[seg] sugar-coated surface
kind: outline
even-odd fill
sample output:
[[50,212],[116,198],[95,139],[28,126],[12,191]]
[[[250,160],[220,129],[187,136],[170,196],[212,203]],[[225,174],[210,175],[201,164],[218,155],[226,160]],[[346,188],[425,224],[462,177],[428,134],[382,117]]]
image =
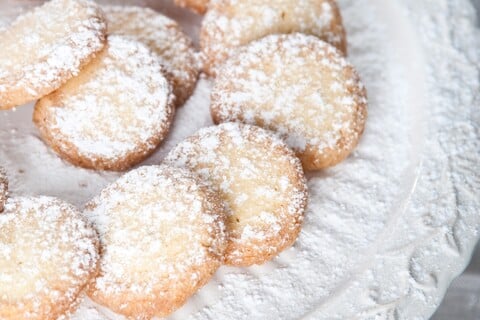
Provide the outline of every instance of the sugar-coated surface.
[[103,48],[106,30],[106,25],[101,11],[95,3],[85,0],[52,0],[15,20],[11,25],[0,30],[0,42],[2,46],[0,53],[0,109],[19,105],[36,99],[53,91],[70,78],[78,74],[80,67],[92,57],[94,53]]
[[346,37],[339,10],[334,0],[282,0],[278,1],[260,0],[212,0],[209,5],[209,9],[202,23],[201,34],[201,42],[202,50],[206,57],[206,71],[210,74],[216,74],[216,69],[229,56],[235,53],[236,48],[271,34],[282,34],[296,32],[314,35],[332,44],[346,54]]
[[97,236],[94,230],[80,215],[72,206],[56,199],[47,197],[29,198],[9,198],[6,203],[4,212],[0,214],[0,319],[19,319],[32,320],[55,319],[70,309],[74,301],[90,279],[96,274],[98,257]]
[[307,190],[305,178],[299,161],[283,142],[271,133],[258,127],[234,123],[226,123],[221,125],[202,129],[179,144],[167,156],[164,163],[189,169],[199,175],[205,183],[214,187],[226,203],[228,215],[229,242],[226,253],[226,263],[232,265],[245,265],[260,264],[272,258],[295,241],[300,229],[307,200]]
[[100,195],[87,204],[84,213],[95,225],[100,235],[102,255],[100,265],[100,274],[89,294],[94,300],[109,307],[118,312],[136,318],[145,318],[166,315],[178,307],[209,279],[220,265],[225,247],[224,209],[214,194],[204,187],[200,187],[195,178],[188,171],[162,166],[147,166],[131,171],[102,191]]
[[[169,319],[208,320],[235,316],[241,319],[266,319],[299,318],[323,301],[329,306],[328,297],[338,291],[351,278],[368,282],[369,277],[356,278],[355,273],[363,264],[366,252],[371,249],[377,236],[383,231],[388,232],[386,222],[403,200],[397,196],[410,187],[408,164],[412,163],[410,154],[416,152],[408,134],[416,125],[419,113],[408,92],[412,88],[401,80],[403,67],[389,50],[395,38],[390,39],[378,23],[375,8],[369,0],[342,0],[343,13],[349,32],[349,59],[359,71],[369,92],[369,122],[361,143],[352,156],[340,165],[309,177],[310,200],[302,231],[295,245],[271,262],[261,266],[240,269],[222,267],[207,286]],[[81,206],[119,176],[78,169],[62,162],[37,139],[35,128],[30,125],[31,109],[0,114],[6,124],[5,128],[0,128],[0,138],[8,143],[0,146],[0,156],[9,172],[11,181],[17,185],[12,192],[44,192],[60,196]],[[210,81],[201,79],[191,100],[177,112],[171,134],[146,164],[158,164],[175,145],[202,128],[212,125],[209,107]],[[125,319],[87,301],[76,319],[92,319],[84,316],[95,314],[100,319]],[[353,308],[346,307],[338,310],[348,314]],[[327,310],[325,319],[336,311]],[[38,167],[39,161],[45,167]],[[184,25],[191,24],[189,19]],[[168,7],[167,2],[160,3]]]
[[[294,246],[266,265],[246,268],[221,268],[210,282],[168,319],[179,320],[246,319],[250,320],[309,319],[322,320],[366,318],[428,319],[453,277],[461,272],[479,235],[480,218],[478,214],[479,130],[480,113],[476,111],[480,73],[474,62],[478,60],[478,31],[475,13],[468,0],[443,0],[429,1],[407,0],[339,0],[349,40],[349,59],[359,72],[369,92],[369,120],[361,143],[351,156],[338,166],[309,176],[310,200],[303,230]],[[81,206],[121,174],[79,169],[62,161],[43,144],[31,122],[32,105],[0,113],[0,160],[9,173],[11,194],[46,194],[60,197]],[[194,96],[178,112],[171,133],[155,154],[144,163],[158,164],[176,144],[203,127],[212,125],[209,109],[210,83],[201,78]],[[191,36],[196,36],[199,26],[193,23],[197,17],[176,7],[168,0],[141,0],[179,19],[186,30],[192,30]],[[76,320],[125,319],[87,300],[75,316]],[[10,12],[11,1],[0,0],[0,16]]]
[[214,83],[211,98],[211,106],[212,114],[216,122],[237,121],[258,125],[277,132],[300,157],[305,169],[320,169],[336,164],[345,158],[357,144],[365,126],[367,111],[367,101],[365,89],[352,65],[345,60],[335,48],[313,36],[296,33],[287,35],[271,35],[245,46],[223,66]]
[[108,30],[109,34],[117,34],[127,36],[146,44],[152,50],[158,54],[167,76],[171,82],[176,99],[177,106],[181,106],[189,97],[193,93],[199,72],[199,63],[192,42],[181,30],[177,22],[159,13],[147,8],[135,7],[111,6],[105,6],[103,7],[108,23]]
[[36,105],[34,119],[44,138],[58,152],[72,162],[89,167],[100,169],[124,169],[142,160],[157,147],[165,137],[169,129],[174,111],[172,103],[173,99],[171,88],[163,74],[159,59],[141,43],[121,36],[113,35],[108,37],[108,44],[95,60],[84,69],[79,77],[72,79],[61,88],[52,94],[41,99]]

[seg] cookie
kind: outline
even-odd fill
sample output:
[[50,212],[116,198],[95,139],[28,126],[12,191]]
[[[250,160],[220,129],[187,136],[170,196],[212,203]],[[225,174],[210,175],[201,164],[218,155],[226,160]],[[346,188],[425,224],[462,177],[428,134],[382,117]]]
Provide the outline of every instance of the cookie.
[[228,123],[202,129],[176,146],[166,157],[165,164],[186,168],[199,175],[203,182],[217,191],[226,204],[228,216],[227,227],[229,234],[228,244],[225,255],[225,264],[237,266],[246,266],[262,263],[275,257],[279,252],[292,245],[299,233],[308,197],[305,177],[300,162],[286,145],[272,134],[258,127],[234,123]]
[[171,82],[176,99],[176,105],[181,106],[190,97],[194,90],[198,77],[199,69],[195,51],[191,40],[182,31],[179,25],[174,21],[167,17],[148,8],[115,6],[104,6],[103,8],[108,22],[109,33],[127,36],[145,44],[154,52],[158,55],[167,77]]
[[8,190],[8,180],[5,169],[1,167],[0,168],[0,213],[3,212],[4,208],[4,205],[6,201]]
[[106,306],[116,312],[135,319],[149,319],[154,316],[166,316],[183,304],[188,298],[207,282],[220,265],[226,244],[224,226],[225,215],[223,205],[216,195],[207,188],[198,184],[196,177],[184,170],[163,166],[147,166],[131,171],[102,191],[100,195],[87,204],[84,214],[96,225],[100,235],[102,256],[100,263],[100,274],[88,294],[96,302]]
[[367,114],[367,101],[366,90],[353,66],[346,61],[338,50],[315,37],[301,34],[272,35],[246,46],[227,62],[215,82],[211,95],[211,112],[215,123],[235,121],[258,125],[278,133],[296,153],[301,160],[305,170],[316,170],[335,165],[347,157],[356,146],[364,130]]
[[44,141],[63,158],[76,165],[86,168],[118,171],[127,169],[143,160],[154,151],[168,133],[174,113],[174,101],[170,86],[164,75],[158,57],[144,45],[136,41],[113,35],[108,38],[106,47],[82,72],[78,77],[72,79],[55,92],[39,100],[35,106],[33,119]]
[[50,93],[58,88],[69,79],[78,74],[82,67],[88,63],[94,56],[94,54],[104,47],[106,28],[106,24],[102,12],[95,3],[83,0],[53,0],[19,17],[7,29],[0,29],[0,42],[2,46],[0,53],[0,109],[12,108],[37,99]]
[[98,270],[98,239],[95,230],[81,217],[79,212],[70,205],[56,199],[48,197],[19,197],[7,199],[4,210],[0,215],[0,319],[9,320],[23,319],[34,320],[55,319],[74,309],[76,299],[96,274]]
[[204,18],[201,29],[200,43],[205,59],[204,71],[211,76],[215,76],[218,67],[241,46],[271,34],[285,34],[299,32],[316,36],[330,43],[346,54],[347,50],[346,36],[339,10],[334,0],[286,0],[282,1],[256,0],[246,0],[242,1],[230,0],[212,0],[209,9]]
[[188,8],[199,14],[204,14],[207,10],[208,5],[210,1],[208,0],[175,0],[175,4],[182,7],[187,8]]

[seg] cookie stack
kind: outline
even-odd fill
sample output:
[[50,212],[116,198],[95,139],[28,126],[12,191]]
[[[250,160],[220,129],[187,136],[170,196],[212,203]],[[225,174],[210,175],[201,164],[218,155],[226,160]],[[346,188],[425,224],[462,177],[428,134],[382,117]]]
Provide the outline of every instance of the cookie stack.
[[319,170],[339,163],[352,152],[364,131],[367,109],[366,92],[354,67],[346,61],[346,37],[339,10],[333,0],[270,1],[235,0],[175,1],[205,15],[200,33],[201,53],[196,54],[192,42],[174,21],[148,8],[109,6],[103,7],[86,0],[52,0],[16,20],[9,28],[0,31],[0,40],[4,49],[0,54],[0,109],[8,109],[36,99],[33,120],[44,141],[61,157],[73,165],[94,170],[125,171],[140,163],[158,147],[169,133],[175,111],[192,95],[201,69],[212,80],[211,113],[216,126],[204,128],[181,142],[156,166],[146,166],[131,170],[86,204],[82,213],[60,200],[44,197],[10,198],[5,171],[0,173],[0,319],[54,319],[73,312],[83,290],[95,302],[129,318],[144,319],[171,314],[207,282],[221,265],[246,267],[268,261],[293,244],[300,233],[308,198],[307,181],[303,170]]

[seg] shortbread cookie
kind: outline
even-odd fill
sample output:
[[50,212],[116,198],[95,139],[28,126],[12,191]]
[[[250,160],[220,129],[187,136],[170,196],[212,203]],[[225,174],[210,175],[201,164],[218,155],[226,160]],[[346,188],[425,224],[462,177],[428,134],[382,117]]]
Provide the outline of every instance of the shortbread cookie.
[[55,319],[69,311],[75,305],[75,301],[82,291],[97,273],[98,269],[98,239],[95,230],[80,216],[79,212],[70,205],[56,199],[47,197],[25,198],[7,198],[4,211],[0,216],[0,319],[7,320],[15,320],[19,319],[34,320]]
[[146,44],[151,50],[158,54],[167,76],[171,83],[176,97],[176,105],[181,106],[192,94],[198,77],[199,69],[195,51],[192,42],[181,30],[179,25],[174,21],[159,13],[147,8],[135,7],[111,6],[105,6],[104,9],[108,23],[109,33],[127,36]]
[[179,5],[179,6],[188,8],[196,12],[196,13],[203,14],[207,11],[208,3],[209,5],[210,0],[175,0],[175,4]]
[[102,12],[95,3],[84,0],[52,0],[26,14],[19,17],[7,29],[0,29],[0,109],[12,108],[37,99],[48,94],[58,88],[69,79],[78,74],[81,68],[93,58],[95,53],[104,47],[106,25]]
[[100,195],[87,204],[85,214],[97,227],[100,235],[102,255],[99,276],[89,292],[89,296],[96,302],[106,306],[116,312],[135,319],[149,319],[154,316],[165,316],[183,304],[197,289],[205,284],[220,265],[226,244],[224,226],[225,213],[223,205],[216,195],[207,188],[199,185],[195,177],[190,173],[181,169],[163,166],[146,166],[128,173],[102,191]]
[[240,47],[270,34],[284,34],[298,32],[314,35],[330,43],[346,54],[347,48],[346,37],[340,12],[334,0],[284,0],[280,1],[260,0],[246,0],[242,1],[230,0],[212,0],[209,9],[202,23],[200,40],[205,59],[204,71],[211,76],[215,75],[219,66]]
[[299,156],[305,170],[317,170],[337,164],[348,156],[357,144],[363,132],[367,115],[367,104],[366,91],[356,71],[341,55],[335,48],[315,37],[301,34],[269,36],[245,47],[227,62],[216,80],[211,95],[211,111],[215,123],[235,121],[258,125],[277,132]]
[[43,139],[63,158],[78,166],[95,169],[114,170],[124,170],[140,162],[153,152],[166,136],[172,121],[174,110],[171,88],[163,73],[159,60],[145,45],[130,39],[112,35],[108,39],[106,47],[82,72],[79,76],[71,80],[58,90],[38,101],[34,111],[34,121],[39,129]]
[[8,189],[8,180],[5,169],[1,167],[0,168],[0,213],[3,212],[4,208],[4,205],[7,197]]
[[200,176],[204,182],[219,192],[226,204],[228,216],[227,229],[229,233],[228,247],[225,256],[225,263],[229,265],[244,266],[259,264],[271,259],[294,242],[300,230],[307,201],[307,191],[306,182],[300,162],[286,145],[272,134],[258,127],[233,123],[229,123],[203,129],[181,143],[169,153],[165,160],[166,164],[187,168]]

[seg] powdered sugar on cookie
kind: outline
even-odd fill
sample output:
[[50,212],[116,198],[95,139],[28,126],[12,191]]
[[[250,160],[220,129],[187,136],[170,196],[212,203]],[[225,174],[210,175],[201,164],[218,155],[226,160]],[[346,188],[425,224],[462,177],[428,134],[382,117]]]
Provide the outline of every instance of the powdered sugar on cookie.
[[211,108],[213,117],[216,122],[238,121],[259,125],[277,132],[299,155],[306,169],[320,169],[337,163],[345,158],[356,145],[364,129],[367,110],[366,91],[353,67],[345,60],[335,48],[315,37],[301,34],[273,35],[252,43],[242,49],[225,64],[216,80],[211,96]]
[[279,34],[298,32],[314,35],[330,43],[346,54],[346,38],[339,9],[333,0],[289,0],[285,1],[251,0],[246,1],[230,0],[213,0],[203,21],[201,32],[201,42],[202,50],[206,56],[206,72],[211,75],[216,74],[216,68],[235,52],[238,47],[249,43],[271,34]]
[[115,311],[133,317],[148,317],[166,315],[179,306],[202,285],[206,282],[220,265],[225,247],[225,232],[223,207],[217,197],[206,188],[197,184],[195,177],[185,170],[163,166],[150,166],[137,169],[128,173],[104,190],[86,206],[85,214],[96,226],[100,234],[102,248],[101,271],[89,295],[96,301],[109,307]]
[[0,40],[2,47],[0,54],[0,109],[10,108],[40,98],[56,89],[69,79],[78,74],[82,66],[92,59],[94,54],[103,48],[106,34],[106,24],[102,12],[95,3],[84,0],[52,0],[26,14],[19,17],[7,28],[0,30]]
[[87,66],[79,77],[73,79],[56,92],[40,100],[35,107],[34,120],[44,139],[61,155],[71,162],[90,168],[120,170],[127,168],[139,162],[152,152],[165,137],[168,132],[174,112],[173,105],[174,100],[170,86],[163,74],[160,63],[156,56],[141,43],[118,36],[110,36],[106,47],[92,63]]
[[216,127],[205,128],[182,142],[168,154],[165,160],[167,164],[188,168],[200,176],[204,182],[217,190],[225,202],[229,216],[228,227],[230,232],[229,243],[226,254],[226,264],[245,265],[258,264],[270,259],[294,241],[299,231],[306,204],[307,192],[304,175],[299,161],[280,139],[275,138],[272,134],[257,127],[232,123],[227,123]]
[[121,35],[129,37],[145,44],[153,51],[158,54],[159,58],[168,78],[171,82],[176,99],[176,105],[179,106],[183,104],[193,92],[197,79],[199,71],[199,64],[197,60],[197,56],[191,40],[182,32],[177,22],[151,9],[138,7],[108,6],[103,6],[108,23],[109,33]]
[[86,222],[72,206],[54,198],[44,197],[36,198],[11,198],[7,200],[4,211],[0,216],[0,287],[0,318],[14,319],[55,319],[69,310],[77,297],[87,283],[96,272],[98,256],[96,233]]

